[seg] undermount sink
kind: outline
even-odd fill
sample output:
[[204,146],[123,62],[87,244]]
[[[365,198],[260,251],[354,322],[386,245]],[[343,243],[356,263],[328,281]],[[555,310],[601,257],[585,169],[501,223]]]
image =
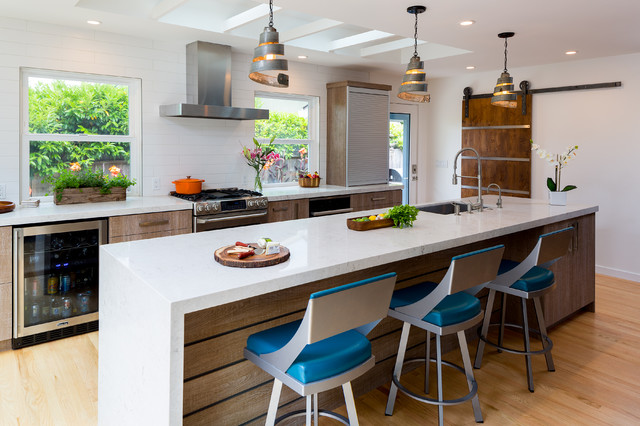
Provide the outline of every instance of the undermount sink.
[[455,212],[454,204],[457,204],[460,208],[460,212],[465,212],[469,209],[467,204],[455,203],[451,202],[443,203],[425,206],[417,208],[421,211],[445,215],[452,214]]

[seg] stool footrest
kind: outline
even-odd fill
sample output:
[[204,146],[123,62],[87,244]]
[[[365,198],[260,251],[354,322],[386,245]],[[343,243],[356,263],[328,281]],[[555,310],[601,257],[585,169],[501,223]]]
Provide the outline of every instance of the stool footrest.
[[[391,378],[399,390],[412,398],[422,402],[442,406],[448,406],[461,404],[473,398],[477,393],[478,388],[477,383],[474,379],[472,382],[472,389],[465,395],[459,398],[440,401],[436,399],[417,394],[409,390],[401,384],[399,378],[394,374]],[[442,360],[441,363],[446,366],[450,367],[460,372],[466,376],[466,372],[462,367],[447,361]],[[420,363],[424,364],[426,360],[425,358],[413,358],[404,361],[403,366],[414,363]],[[430,358],[430,362],[436,363],[437,360]]]
[[[339,414],[327,410],[319,409],[317,415],[331,418],[340,422],[346,425],[350,425],[349,420],[345,417]],[[276,419],[275,424],[276,424],[289,418],[295,417],[306,416],[306,410],[296,410],[281,416]],[[314,411],[311,412],[313,417]]]
[[[544,336],[545,341],[547,342],[547,346],[540,350],[532,351],[526,351],[509,348],[498,344],[489,340],[484,336],[482,336],[480,328],[478,331],[479,339],[496,348],[505,352],[521,355],[536,355],[545,354],[551,350],[553,346],[553,342],[548,336]],[[505,323],[504,326],[506,327],[515,328],[521,330],[525,328],[518,324]],[[529,328],[529,332],[537,335],[542,337],[541,333],[537,330]],[[489,326],[491,327],[500,326],[500,323],[491,323]]]

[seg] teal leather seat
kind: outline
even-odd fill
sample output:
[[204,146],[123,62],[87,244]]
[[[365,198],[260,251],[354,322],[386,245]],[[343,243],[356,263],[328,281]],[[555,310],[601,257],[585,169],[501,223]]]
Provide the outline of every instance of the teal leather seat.
[[[341,374],[359,365],[371,357],[371,342],[358,331],[350,330],[340,334],[306,346],[285,373],[306,384]],[[257,333],[250,336],[247,341],[247,348],[259,355],[276,351],[282,348],[292,338],[299,327],[301,320],[299,320]]]
[[[555,280],[553,272],[545,268],[534,266],[513,284],[509,287],[527,292],[542,290],[553,285]],[[521,263],[504,259],[501,263],[498,275],[503,274],[511,270]]]
[[[477,316],[481,311],[481,302],[474,296],[464,292],[459,292],[445,297],[442,301],[437,304],[434,309],[423,318],[423,321],[437,325],[441,327],[463,322]],[[398,307],[412,304],[422,299],[428,295],[437,287],[438,283],[428,282],[424,282],[419,284],[395,291],[392,297],[390,308],[395,309]]]

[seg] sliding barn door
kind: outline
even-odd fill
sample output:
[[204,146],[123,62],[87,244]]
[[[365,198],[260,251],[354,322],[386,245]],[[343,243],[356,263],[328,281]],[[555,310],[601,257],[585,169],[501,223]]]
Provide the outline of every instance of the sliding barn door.
[[[527,113],[522,115],[522,96],[518,94],[518,108],[507,108],[490,105],[490,97],[473,98],[468,100],[468,117],[465,117],[465,100],[462,104],[462,148],[469,147],[476,149],[481,157],[483,193],[487,193],[486,187],[493,182],[499,185],[504,195],[531,198],[531,152],[530,148],[531,130],[531,95],[526,95]],[[462,176],[477,176],[477,163],[472,153],[468,151],[462,154]],[[477,180],[462,178],[461,197],[469,197],[477,194]],[[495,186],[491,193],[495,194]]]

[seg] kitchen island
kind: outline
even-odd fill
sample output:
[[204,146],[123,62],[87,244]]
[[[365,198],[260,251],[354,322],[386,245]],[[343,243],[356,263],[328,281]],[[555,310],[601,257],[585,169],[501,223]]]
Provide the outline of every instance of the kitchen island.
[[[544,201],[504,197],[504,208],[457,216],[420,213],[414,227],[405,229],[385,228],[364,232],[347,230],[345,220],[362,214],[348,214],[267,224],[103,246],[100,259],[99,425],[122,424],[220,424],[263,423],[271,387],[270,377],[242,358],[242,349],[248,334],[302,317],[310,293],[386,272],[398,272],[398,288],[426,279],[439,280],[454,255],[500,243],[506,246],[505,256],[520,261],[531,250],[540,234],[573,225],[575,231],[570,253],[553,266],[558,282],[557,289],[543,300],[547,322],[552,325],[583,309],[594,310],[595,294],[595,206],[550,206]],[[266,268],[250,269],[228,268],[217,263],[212,255],[216,249],[239,241],[252,242],[261,237],[269,237],[290,249],[291,257],[287,262]],[[361,394],[389,380],[401,325],[396,320],[386,319],[370,334],[377,365],[354,384],[354,393]],[[280,403],[284,411],[298,408],[305,402],[291,392],[283,392]],[[422,333],[411,336],[408,356],[415,356],[424,350]],[[321,404],[330,407],[343,403],[339,392],[330,392],[320,397]],[[485,202],[489,204],[496,198],[487,196]]]

